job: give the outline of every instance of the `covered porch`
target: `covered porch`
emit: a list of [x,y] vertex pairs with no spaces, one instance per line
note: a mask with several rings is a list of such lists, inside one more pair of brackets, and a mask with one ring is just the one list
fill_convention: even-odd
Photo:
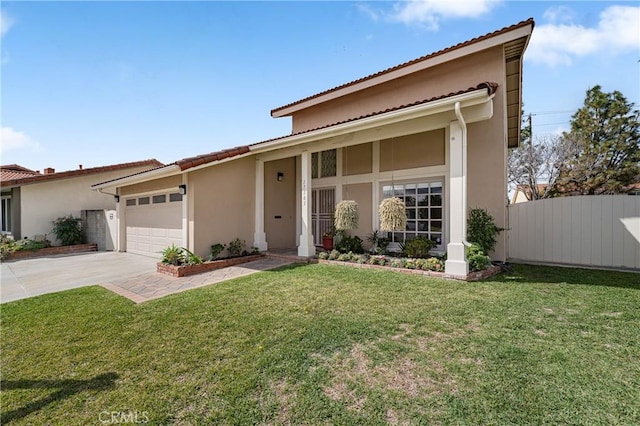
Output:
[[[356,199],[360,209],[360,232],[370,233],[379,227],[378,207],[390,186],[395,191],[398,181],[406,191],[440,191],[442,205],[433,208],[424,221],[415,220],[415,229],[406,232],[424,232],[432,238],[440,237],[438,249],[447,252],[446,274],[467,275],[468,267],[465,257],[467,202],[467,143],[475,143],[468,139],[467,124],[490,119],[493,115],[493,99],[496,85],[483,83],[475,88],[459,93],[406,106],[254,145],[249,148],[256,154],[254,246],[262,251],[295,248],[298,256],[313,257],[327,221],[326,211],[320,212],[316,206],[336,203],[344,199]],[[323,168],[323,162],[332,164],[327,170]],[[404,164],[396,164],[403,157]],[[434,216],[439,209],[441,217]]]

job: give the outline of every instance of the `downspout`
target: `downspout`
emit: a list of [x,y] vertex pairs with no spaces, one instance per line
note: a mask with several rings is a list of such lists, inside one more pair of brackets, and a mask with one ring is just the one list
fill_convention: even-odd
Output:
[[465,246],[471,246],[472,244],[466,240],[467,216],[467,126],[461,111],[460,103],[458,100],[454,105],[454,112],[462,128],[463,135],[462,140],[462,159],[463,163],[462,167],[463,173],[463,216],[464,232],[462,242]]

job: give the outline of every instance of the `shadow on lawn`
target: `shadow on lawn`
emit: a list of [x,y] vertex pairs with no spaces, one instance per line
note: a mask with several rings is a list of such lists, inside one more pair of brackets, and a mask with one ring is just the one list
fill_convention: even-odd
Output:
[[577,268],[549,266],[516,264],[510,264],[510,272],[504,272],[494,277],[487,280],[488,281],[510,283],[546,283],[569,284],[601,286],[624,288],[628,288],[640,290],[640,273]]
[[8,391],[18,389],[28,389],[45,388],[58,389],[57,391],[47,396],[35,401],[29,403],[19,408],[0,414],[0,423],[5,424],[22,418],[45,407],[55,401],[62,400],[80,392],[93,390],[98,391],[115,387],[115,381],[119,376],[115,373],[111,372],[96,376],[88,380],[1,380],[0,387],[3,391]]

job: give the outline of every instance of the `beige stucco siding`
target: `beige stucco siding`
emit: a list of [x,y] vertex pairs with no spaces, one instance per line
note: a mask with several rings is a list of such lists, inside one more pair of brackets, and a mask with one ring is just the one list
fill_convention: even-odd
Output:
[[346,176],[351,175],[363,174],[372,172],[373,150],[373,143],[366,143],[343,148],[342,155],[342,174]]
[[358,236],[364,240],[366,245],[366,236],[371,233],[373,229],[372,222],[372,183],[362,183],[360,184],[353,184],[343,185],[343,198],[346,199],[354,200],[358,203],[359,215],[358,229],[348,232],[353,236]]
[[133,194],[137,194],[158,191],[163,191],[173,187],[177,193],[178,187],[182,182],[182,176],[180,175],[171,176],[157,179],[132,185],[126,186],[119,188],[119,194],[124,196]]
[[199,256],[207,256],[211,245],[217,243],[227,244],[236,238],[244,239],[248,250],[252,246],[254,234],[255,176],[255,157],[251,156],[188,173],[188,194],[190,214],[189,220],[191,228],[190,238],[192,239],[190,245]]
[[404,136],[380,141],[380,171],[385,171],[407,169],[445,164],[445,133],[443,128],[437,130]]
[[[264,187],[264,219],[266,239],[269,249],[283,249],[296,247],[296,157],[291,157],[275,161],[265,162],[264,167],[265,174]],[[276,179],[278,171],[284,174],[281,182]]]
[[504,74],[503,49],[499,46],[443,64],[400,78],[384,83],[380,85],[317,105],[292,114],[293,133],[300,132],[376,112],[430,98],[460,91],[475,86],[484,81],[494,81],[500,84],[503,80],[492,79],[492,76]]
[[53,241],[55,239],[51,232],[53,220],[70,214],[79,218],[82,210],[116,209],[116,205],[113,195],[104,194],[90,189],[91,185],[97,182],[102,182],[148,169],[148,166],[128,169],[87,175],[70,178],[47,181],[22,186],[20,192],[20,216],[21,236],[32,238],[37,234],[48,234],[48,238]]

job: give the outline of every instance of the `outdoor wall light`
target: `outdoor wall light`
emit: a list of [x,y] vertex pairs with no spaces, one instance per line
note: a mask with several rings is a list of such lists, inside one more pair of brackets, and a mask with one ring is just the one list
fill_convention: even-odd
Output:
[[179,193],[182,195],[186,195],[187,193],[187,188],[186,184],[183,184],[179,185]]
[[277,181],[279,181],[279,182],[283,180],[284,174],[283,172],[277,172]]
[[119,203],[120,199],[120,196],[118,195],[114,195],[115,202],[118,203]]

